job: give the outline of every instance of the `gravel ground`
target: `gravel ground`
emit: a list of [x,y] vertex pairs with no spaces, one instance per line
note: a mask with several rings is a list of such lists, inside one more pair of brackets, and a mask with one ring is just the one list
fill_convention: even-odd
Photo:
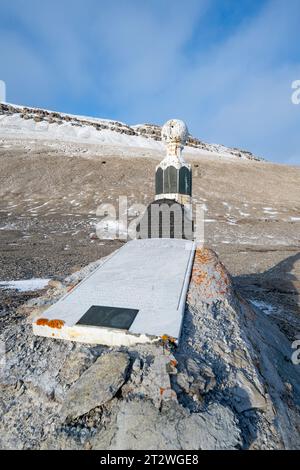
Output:
[[[90,236],[98,220],[96,210],[100,203],[110,203],[118,207],[118,195],[128,196],[128,206],[134,203],[148,204],[152,201],[154,192],[154,169],[163,154],[158,152],[112,146],[81,145],[25,140],[6,139],[0,145],[0,281],[22,279],[63,277],[79,269],[86,264],[109,254],[123,243],[118,241],[101,241]],[[196,156],[187,152],[186,157],[193,166],[193,198],[195,203],[202,204],[205,212],[205,243],[215,250],[233,276],[236,285],[246,297],[253,301],[262,301],[273,307],[272,313],[290,339],[299,332],[300,228],[300,168],[255,161],[242,161],[214,156]],[[20,293],[0,289],[1,317],[25,299],[39,293]]]

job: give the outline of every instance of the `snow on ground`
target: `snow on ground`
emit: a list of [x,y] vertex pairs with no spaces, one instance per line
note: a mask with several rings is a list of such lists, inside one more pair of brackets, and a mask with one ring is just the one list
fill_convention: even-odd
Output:
[[79,126],[75,126],[68,122],[60,124],[56,123],[50,123],[45,121],[37,122],[33,119],[22,119],[18,113],[11,115],[0,115],[0,133],[1,137],[17,137],[27,139],[40,139],[55,140],[79,143],[86,143],[123,146],[128,147],[137,147],[148,148],[162,151],[164,147],[162,143],[154,140],[139,136],[133,136],[109,130],[98,130],[91,126],[85,125]]
[[257,300],[251,300],[250,302],[257,308],[258,308],[264,313],[267,315],[270,315],[275,312],[273,311],[275,310],[273,306],[263,301]]
[[251,215],[248,213],[246,213],[240,210],[239,212],[241,216],[248,217]]
[[0,230],[2,231],[3,230],[13,230],[15,229],[15,225],[13,224],[8,223],[2,226],[0,226]]
[[118,237],[126,238],[127,236],[127,227],[121,221],[115,220],[111,220],[103,219],[102,221],[97,224],[93,224],[96,225],[96,232],[98,237],[103,239],[112,240],[116,239]]
[[48,283],[50,279],[32,278],[34,279],[24,280],[0,281],[0,288],[7,289],[11,289],[16,290],[20,292],[24,292],[40,290],[47,286]]

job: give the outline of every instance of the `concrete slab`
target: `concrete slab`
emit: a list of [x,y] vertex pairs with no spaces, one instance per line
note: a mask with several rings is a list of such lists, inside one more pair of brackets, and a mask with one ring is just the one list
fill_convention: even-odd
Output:
[[[34,333],[38,335],[91,343],[111,345],[130,345],[136,343],[153,341],[165,334],[178,339],[180,335],[181,325],[184,313],[186,296],[193,262],[195,246],[192,241],[177,239],[148,239],[146,240],[134,240],[127,243],[104,263],[86,278],[69,293],[43,313],[42,317],[35,319],[33,326]],[[100,312],[106,308],[112,311],[119,309],[139,310],[128,329],[108,326],[107,320],[104,326],[99,326],[98,320],[93,324],[81,324],[80,320],[90,308],[94,315],[97,310],[90,307],[101,307]]]

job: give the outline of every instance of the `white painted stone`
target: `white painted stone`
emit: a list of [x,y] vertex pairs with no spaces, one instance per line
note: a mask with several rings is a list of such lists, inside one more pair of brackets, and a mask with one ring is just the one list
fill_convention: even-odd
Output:
[[188,134],[188,129],[185,122],[181,120],[175,119],[171,119],[164,124],[161,131],[162,141],[169,143],[177,142],[184,146],[188,138],[189,132]]
[[[148,239],[144,240],[134,240],[127,243],[102,265],[93,272],[69,293],[43,313],[42,318],[49,320],[62,320],[65,324],[60,328],[53,328],[46,325],[37,325],[37,317],[33,324],[33,330],[35,334],[82,342],[103,344],[116,346],[147,342],[155,340],[159,337],[166,334],[175,338],[179,338],[184,313],[186,296],[193,260],[195,247],[193,242],[179,239]],[[138,309],[139,311],[129,330],[92,326],[75,325],[89,308],[94,305]]]
[[[162,128],[161,133],[162,140],[166,145],[166,149],[167,153],[165,157],[156,168],[156,173],[159,168],[164,171],[169,167],[173,167],[179,171],[182,167],[186,167],[191,173],[191,165],[186,162],[182,154],[182,151],[189,135],[188,129],[184,121],[173,119],[166,122]],[[167,199],[171,199],[176,201],[183,205],[191,203],[191,196],[187,194],[182,194],[178,192],[170,193],[165,191],[165,185],[162,193],[156,193],[155,200]],[[179,191],[179,172],[177,178],[177,186]]]

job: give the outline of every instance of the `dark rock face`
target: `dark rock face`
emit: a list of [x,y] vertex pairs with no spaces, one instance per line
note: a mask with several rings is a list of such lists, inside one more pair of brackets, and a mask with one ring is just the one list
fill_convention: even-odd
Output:
[[[159,141],[161,140],[161,126],[153,124],[142,124],[138,125],[132,126],[139,136],[140,135]],[[213,150],[217,151],[220,150],[219,147],[224,147],[212,144],[209,144],[193,136],[189,135],[186,145],[189,147],[202,149],[203,150]],[[250,151],[243,150],[236,148],[228,148],[229,152],[234,156],[241,158],[245,158],[258,161],[263,159],[253,155]]]
[[193,238],[193,222],[191,219],[184,206],[173,200],[167,199],[160,199],[149,204],[141,221],[137,226],[137,238],[143,239],[150,238],[178,238],[192,240]]
[[182,333],[178,348],[164,337],[153,344],[138,345],[125,350],[33,337],[30,320],[23,315],[34,314],[34,310],[55,301],[64,294],[68,286],[88,275],[100,263],[95,263],[61,283],[50,286],[46,295],[20,309],[17,321],[4,329],[0,337],[6,352],[0,375],[0,447],[4,449],[191,449],[299,449],[299,412],[300,392],[298,368],[290,360],[290,344],[272,320],[252,307],[235,293],[230,276],[213,251],[203,248],[197,250],[190,284]]
[[[230,276],[213,251],[204,248],[197,250],[195,258],[187,301],[187,305],[181,340],[177,353],[179,379],[177,392],[181,402],[194,412],[204,408],[210,403],[221,402],[228,405],[238,420],[243,442],[241,448],[260,449],[299,448],[299,433],[297,429],[300,422],[297,409],[300,396],[300,386],[297,368],[291,361],[291,347],[289,341],[280,331],[275,323],[260,311],[253,310],[248,303],[235,292]],[[180,396],[180,387],[184,392]]]

